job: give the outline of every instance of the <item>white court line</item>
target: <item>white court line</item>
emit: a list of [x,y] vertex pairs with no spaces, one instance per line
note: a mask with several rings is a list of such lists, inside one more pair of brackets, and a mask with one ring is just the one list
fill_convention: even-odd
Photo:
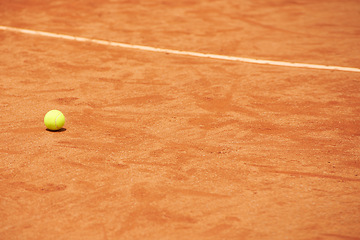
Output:
[[197,57],[241,62],[250,63],[289,67],[306,68],[314,69],[331,70],[343,71],[354,72],[360,72],[360,68],[321,65],[315,64],[297,63],[281,61],[264,60],[258,59],[239,57],[222,55],[201,53],[188,51],[174,50],[168,49],[158,48],[147,46],[129,44],[110,41],[94,39],[73,36],[69,35],[46,32],[12,27],[4,26],[0,26],[0,30],[16,32],[27,34],[36,35],[69,40],[81,42],[88,42],[97,44],[102,45],[112,46],[130,49],[134,49],[153,52],[164,53]]

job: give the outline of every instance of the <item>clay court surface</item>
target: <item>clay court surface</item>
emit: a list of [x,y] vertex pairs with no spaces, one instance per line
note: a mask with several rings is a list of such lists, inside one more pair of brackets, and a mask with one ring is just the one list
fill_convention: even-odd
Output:
[[[157,239],[245,239],[360,240],[360,72],[287,67],[185,56],[102,45],[4,30],[0,32],[0,239]],[[360,0],[329,1],[291,0],[208,0],[80,1],[2,0],[0,4],[0,25],[9,27],[167,49],[269,60],[360,68]],[[60,132],[47,131],[42,118],[51,108],[64,112],[67,121]]]

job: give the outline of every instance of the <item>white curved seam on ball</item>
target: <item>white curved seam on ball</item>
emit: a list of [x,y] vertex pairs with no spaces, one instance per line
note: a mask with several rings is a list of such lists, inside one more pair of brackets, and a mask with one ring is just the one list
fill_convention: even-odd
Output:
[[59,113],[55,120],[55,125],[56,129],[58,129],[57,122],[58,117],[62,114],[60,113]]

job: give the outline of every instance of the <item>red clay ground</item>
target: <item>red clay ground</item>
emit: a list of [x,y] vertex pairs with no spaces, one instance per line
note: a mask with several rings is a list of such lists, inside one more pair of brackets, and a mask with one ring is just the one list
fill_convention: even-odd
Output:
[[[360,239],[360,74],[356,73],[265,66],[143,52],[0,31],[0,113],[0,239],[348,239]],[[0,1],[0,18],[3,25],[158,47],[265,59],[360,67],[360,5],[358,1],[173,1],[74,1]],[[62,132],[47,132],[42,122],[46,111],[60,109],[68,119]]]

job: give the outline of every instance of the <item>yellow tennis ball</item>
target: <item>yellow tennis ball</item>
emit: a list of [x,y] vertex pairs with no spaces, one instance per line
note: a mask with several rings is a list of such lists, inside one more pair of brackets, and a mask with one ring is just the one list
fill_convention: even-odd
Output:
[[44,123],[49,130],[58,130],[62,128],[65,123],[65,119],[64,114],[57,110],[51,110],[45,115],[44,119]]

